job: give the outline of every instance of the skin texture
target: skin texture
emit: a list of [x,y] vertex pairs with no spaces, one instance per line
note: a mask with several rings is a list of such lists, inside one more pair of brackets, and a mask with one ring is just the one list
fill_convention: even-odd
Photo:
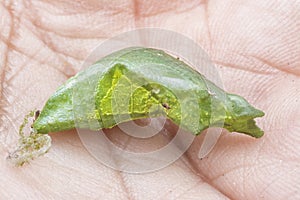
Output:
[[[226,1],[213,1],[144,1],[116,1],[112,3],[97,1],[48,1],[3,1],[0,5],[0,27],[1,31],[0,44],[0,107],[0,193],[2,199],[57,199],[62,198],[85,199],[221,199],[300,199],[300,181],[300,145],[300,89],[300,35],[300,4],[296,1],[262,1],[258,0]],[[21,168],[10,167],[5,158],[17,139],[17,132],[25,114],[35,106],[40,109],[57,87],[78,71],[81,63],[98,43],[113,35],[139,27],[162,27],[182,33],[196,41],[206,50],[220,71],[226,91],[241,95],[258,108],[266,112],[266,116],[257,123],[265,130],[265,135],[259,140],[237,134],[224,133],[209,156],[200,161],[196,156],[203,136],[198,137],[188,151],[178,161],[163,169],[150,174],[135,175],[118,172],[104,166],[91,157],[82,145],[75,131],[70,131],[52,135],[52,149],[48,154]],[[117,128],[107,132],[110,138],[121,146],[129,149],[144,150],[142,145],[137,146],[125,140]],[[158,138],[152,145],[158,145],[163,138]]]

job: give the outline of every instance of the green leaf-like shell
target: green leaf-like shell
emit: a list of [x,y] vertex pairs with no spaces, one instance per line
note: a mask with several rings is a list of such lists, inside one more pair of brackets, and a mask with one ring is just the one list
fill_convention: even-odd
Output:
[[223,127],[232,132],[238,132],[245,133],[254,137],[261,137],[263,132],[255,123],[254,118],[264,116],[263,112],[254,108],[242,97],[226,93],[199,73],[183,62],[159,50],[149,48],[135,47],[121,50],[103,58],[93,65],[71,78],[50,97],[33,126],[36,131],[40,133],[56,132],[76,128],[88,128],[92,130],[98,130],[104,128],[110,128],[121,122],[148,117],[166,116],[176,124],[196,135],[208,127]]

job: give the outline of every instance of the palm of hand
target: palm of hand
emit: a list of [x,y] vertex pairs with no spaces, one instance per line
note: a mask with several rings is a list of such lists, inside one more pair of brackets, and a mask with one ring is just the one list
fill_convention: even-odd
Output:
[[203,137],[198,137],[192,146],[182,158],[166,168],[151,174],[131,175],[120,173],[105,167],[94,160],[83,147],[75,133],[71,131],[66,133],[53,135],[53,147],[50,153],[32,164],[20,169],[11,168],[2,158],[0,169],[2,179],[0,192],[4,197],[25,198],[61,197],[81,199],[85,198],[158,199],[182,199],[186,198],[223,199],[227,197],[237,199],[283,199],[287,197],[295,199],[299,198],[299,182],[300,172],[299,167],[300,93],[299,88],[300,40],[299,35],[300,5],[292,2],[283,3],[254,1],[245,1],[241,4],[233,1],[216,3],[210,2],[197,5],[192,3],[181,4],[174,2],[164,6],[161,2],[154,6],[148,0],[146,4],[126,2],[121,5],[110,5],[94,2],[81,4],[75,1],[71,3],[54,2],[50,3],[42,2],[1,4],[2,21],[1,28],[1,98],[0,153],[3,159],[7,154],[7,147],[17,136],[18,127],[23,117],[35,104],[39,109],[56,88],[77,71],[80,64],[95,45],[112,35],[138,27],[158,27],[167,28],[187,35],[201,44],[208,52],[220,71],[227,91],[242,95],[257,107],[263,110],[267,115],[259,122],[265,131],[265,136],[258,140],[240,135],[224,134],[208,158],[198,161],[196,154]]

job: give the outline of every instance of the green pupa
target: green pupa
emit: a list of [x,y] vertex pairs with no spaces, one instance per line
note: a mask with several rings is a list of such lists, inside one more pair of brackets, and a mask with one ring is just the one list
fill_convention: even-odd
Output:
[[[92,130],[98,130],[104,128],[111,128],[120,123],[132,120],[153,117],[165,116],[180,127],[196,135],[209,127],[222,127],[231,132],[240,132],[259,139],[264,133],[255,123],[254,118],[262,117],[264,113],[250,105],[245,99],[237,95],[226,93],[195,70],[182,61],[171,56],[161,50],[139,47],[131,47],[113,53],[105,57],[68,80],[50,97],[32,125],[32,132],[29,136],[31,143],[26,142],[21,127],[20,131],[22,138],[20,148],[9,157],[16,160],[19,165],[47,151],[50,146],[51,139],[47,134],[51,132],[56,132],[78,128],[86,128]],[[35,156],[31,152],[38,152]]]

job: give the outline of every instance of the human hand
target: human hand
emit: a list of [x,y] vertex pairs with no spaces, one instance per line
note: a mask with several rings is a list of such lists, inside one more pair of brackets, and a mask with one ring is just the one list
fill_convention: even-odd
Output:
[[[300,94],[299,88],[300,82],[300,40],[299,36],[300,4],[295,1],[236,1],[232,0],[225,2],[165,2],[159,1],[110,3],[93,1],[82,2],[78,1],[66,2],[61,1],[3,2],[1,6],[1,73],[0,125],[1,185],[0,194],[3,199],[70,199],[191,199],[274,199],[299,198],[300,172],[299,168]],[[91,157],[81,143],[75,131],[52,134],[52,149],[48,154],[21,168],[15,168],[8,165],[5,159],[9,147],[17,138],[18,127],[26,113],[34,107],[41,108],[49,96],[68,78],[78,71],[82,62],[99,42],[119,33],[141,27],[157,27],[170,29],[188,36],[198,42],[207,52],[220,71],[226,91],[241,95],[258,108],[265,112],[266,116],[259,120],[259,124],[265,131],[265,135],[258,140],[243,135],[224,133],[214,149],[207,158],[200,161],[197,157],[198,149],[203,139],[203,135],[197,137],[191,147],[178,161],[167,167],[152,173],[137,175],[122,173],[106,167]],[[114,140],[118,140],[118,129],[114,129],[110,132]]]

